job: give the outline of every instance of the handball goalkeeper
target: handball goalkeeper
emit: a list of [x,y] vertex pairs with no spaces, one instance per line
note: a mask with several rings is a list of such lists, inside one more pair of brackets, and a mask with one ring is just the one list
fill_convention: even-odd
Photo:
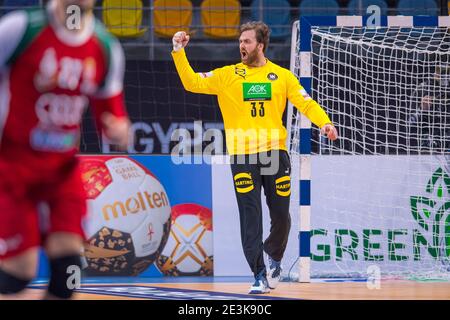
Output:
[[[299,111],[306,115],[329,139],[334,140],[338,137],[337,131],[324,111],[307,93],[294,74],[270,61],[265,56],[269,41],[269,27],[261,22],[250,22],[242,25],[240,29],[239,48],[242,62],[203,73],[195,73],[188,62],[184,49],[189,41],[189,36],[181,30],[174,35],[172,56],[178,73],[185,89],[191,92],[217,95],[220,109],[224,120],[227,150],[231,157],[231,166],[240,218],[241,239],[245,257],[256,279],[249,292],[255,294],[266,293],[277,286],[281,273],[281,261],[286,248],[291,223],[289,214],[290,192],[290,161],[286,146],[287,131],[282,120],[287,100],[291,101]],[[264,188],[271,219],[270,234],[263,243],[263,236],[261,198],[261,187]],[[263,252],[268,253],[269,271],[265,266]],[[270,164],[266,161],[270,157]]]

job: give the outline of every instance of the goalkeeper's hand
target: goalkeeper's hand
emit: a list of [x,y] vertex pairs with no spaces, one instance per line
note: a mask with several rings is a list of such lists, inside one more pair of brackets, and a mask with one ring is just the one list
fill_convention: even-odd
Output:
[[187,43],[189,42],[190,36],[186,34],[187,33],[183,31],[179,31],[175,33],[172,40],[173,44],[173,50],[176,52],[185,47],[186,47]]
[[338,137],[338,133],[336,129],[333,124],[327,123],[329,124],[325,124],[321,129],[321,134],[327,136],[327,138],[333,141],[337,139]]

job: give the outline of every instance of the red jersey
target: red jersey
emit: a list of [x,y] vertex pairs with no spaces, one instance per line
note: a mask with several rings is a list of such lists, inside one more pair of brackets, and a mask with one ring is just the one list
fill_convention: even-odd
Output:
[[119,42],[105,30],[102,24],[93,18],[87,21],[84,30],[74,34],[57,23],[53,6],[49,5],[45,10],[19,11],[8,14],[0,22],[0,159],[9,162],[22,163],[26,166],[45,172],[62,166],[74,157],[78,149],[82,115],[88,105],[92,105],[97,124],[102,113],[107,111],[117,116],[126,116],[123,98],[124,55]]

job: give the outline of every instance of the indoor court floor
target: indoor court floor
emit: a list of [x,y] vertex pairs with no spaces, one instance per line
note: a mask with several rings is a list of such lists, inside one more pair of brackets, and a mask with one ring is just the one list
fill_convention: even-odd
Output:
[[[84,300],[112,300],[135,299],[162,300],[255,300],[263,299],[282,300],[298,299],[303,300],[450,300],[450,282],[394,280],[382,280],[379,284],[379,288],[372,284],[372,289],[365,280],[332,279],[328,280],[314,280],[310,283],[281,282],[276,289],[267,294],[261,295],[249,295],[248,290],[252,280],[248,277],[182,277],[169,279],[159,278],[97,278],[85,280],[75,295],[75,299]],[[36,280],[28,288],[22,297],[29,300],[40,299],[45,289],[46,283],[42,280]]]

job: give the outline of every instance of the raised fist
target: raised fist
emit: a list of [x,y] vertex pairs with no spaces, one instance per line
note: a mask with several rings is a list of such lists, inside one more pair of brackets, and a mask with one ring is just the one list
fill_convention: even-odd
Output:
[[175,33],[172,40],[173,44],[173,49],[174,51],[178,51],[182,48],[186,47],[187,43],[189,42],[190,36],[186,34],[187,33],[183,31],[179,31]]

